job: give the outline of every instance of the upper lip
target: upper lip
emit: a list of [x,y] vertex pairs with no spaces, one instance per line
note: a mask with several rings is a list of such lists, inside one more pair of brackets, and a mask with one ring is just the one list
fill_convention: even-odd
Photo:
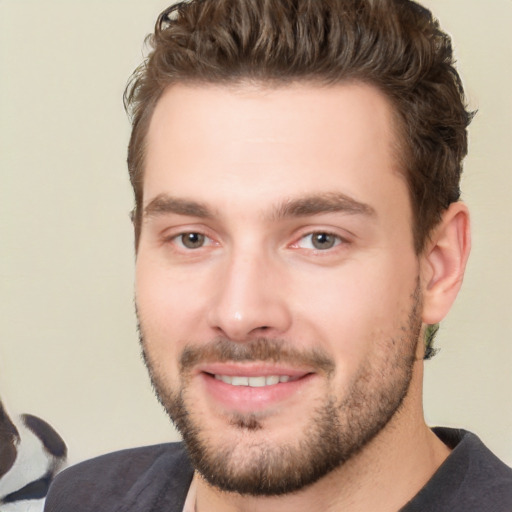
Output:
[[213,375],[236,376],[256,377],[261,376],[288,376],[298,378],[314,372],[310,369],[289,367],[289,366],[264,363],[250,362],[252,363],[209,363],[197,366],[197,373],[207,373]]

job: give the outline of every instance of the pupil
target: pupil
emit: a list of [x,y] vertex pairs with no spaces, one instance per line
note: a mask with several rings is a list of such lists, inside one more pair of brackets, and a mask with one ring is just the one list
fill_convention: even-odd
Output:
[[201,247],[204,243],[204,235],[203,235],[199,233],[188,233],[183,235],[182,236],[182,241],[184,246],[188,248],[197,248]]
[[331,235],[326,233],[319,233],[314,235],[313,240],[313,244],[315,248],[320,249],[328,249],[333,247],[334,243],[334,236]]

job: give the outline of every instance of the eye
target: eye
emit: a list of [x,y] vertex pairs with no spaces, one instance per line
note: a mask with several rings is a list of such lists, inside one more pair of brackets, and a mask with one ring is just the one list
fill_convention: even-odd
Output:
[[189,249],[197,249],[209,244],[212,241],[202,233],[194,232],[187,232],[179,235],[174,238],[175,243],[184,248]]
[[339,245],[342,241],[340,237],[336,235],[330,233],[324,232],[314,232],[316,233],[311,233],[303,237],[298,241],[297,246],[301,248],[307,249],[320,250],[327,250]]

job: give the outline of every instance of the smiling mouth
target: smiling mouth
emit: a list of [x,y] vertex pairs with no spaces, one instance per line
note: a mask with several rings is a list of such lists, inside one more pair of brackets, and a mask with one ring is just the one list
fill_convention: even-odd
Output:
[[277,384],[290,382],[298,380],[301,377],[293,377],[286,375],[255,376],[247,377],[249,376],[236,376],[216,374],[212,376],[217,380],[219,380],[227,384],[234,386],[261,387],[276,385]]

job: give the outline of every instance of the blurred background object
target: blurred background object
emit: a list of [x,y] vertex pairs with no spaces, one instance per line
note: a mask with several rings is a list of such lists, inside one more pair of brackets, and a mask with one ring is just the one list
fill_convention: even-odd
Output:
[[45,421],[35,416],[28,414],[10,417],[0,400],[0,511],[5,512],[39,512],[43,510],[45,498],[50,484],[54,476],[65,464],[67,453],[66,445],[58,433]]

